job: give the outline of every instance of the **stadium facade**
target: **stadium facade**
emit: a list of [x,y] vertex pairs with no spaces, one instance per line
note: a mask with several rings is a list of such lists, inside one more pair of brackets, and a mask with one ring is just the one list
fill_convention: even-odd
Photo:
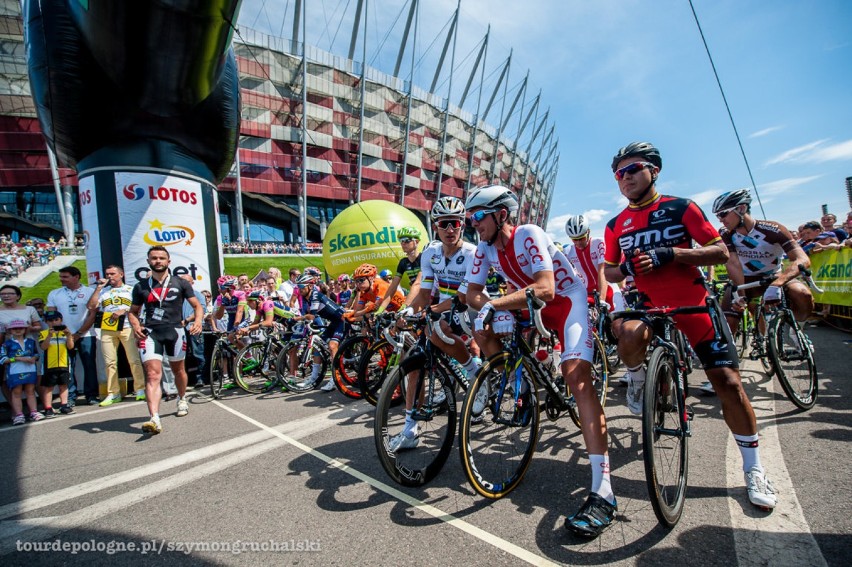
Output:
[[[439,196],[464,197],[470,188],[493,182],[511,186],[521,198],[521,221],[544,224],[549,213],[559,158],[553,126],[539,96],[531,96],[526,78],[510,90],[511,56],[494,70],[501,75],[494,85],[483,85],[488,36],[481,41],[475,65],[468,75],[455,77],[458,84],[468,83],[455,105],[448,97],[414,86],[400,69],[407,42],[400,45],[395,76],[363,65],[352,58],[360,27],[354,23],[349,56],[336,55],[299,42],[300,2],[296,2],[292,39],[285,40],[240,27],[233,44],[239,68],[242,105],[239,165],[220,185],[220,212],[225,238],[234,241],[244,234],[254,241],[320,242],[326,225],[350,203],[379,198],[405,206],[423,218]],[[75,172],[64,168],[53,169],[30,97],[19,0],[0,0],[0,230],[45,238],[63,233],[59,202],[74,211],[67,224],[80,232]],[[458,10],[445,40],[441,61],[450,60],[451,34],[458,33]],[[431,91],[448,65],[438,63]],[[411,2],[409,26],[418,2]]]

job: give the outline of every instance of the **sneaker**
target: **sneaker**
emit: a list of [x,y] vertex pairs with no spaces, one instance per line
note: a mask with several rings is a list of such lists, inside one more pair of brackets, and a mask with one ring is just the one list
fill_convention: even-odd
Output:
[[402,431],[400,433],[391,438],[388,444],[389,451],[395,453],[400,451],[414,449],[419,443],[419,437],[415,436],[410,438],[406,436]]
[[59,410],[59,413],[63,415],[70,415],[75,413],[75,411],[69,401],[69,404],[61,406]]
[[703,383],[699,387],[698,389],[706,394],[715,395],[715,391],[711,382],[707,381]]
[[187,416],[189,407],[188,403],[185,398],[181,399],[179,397],[177,404],[177,409],[176,416],[180,417]]
[[745,473],[745,481],[747,489],[749,501],[756,507],[765,511],[770,511],[776,506],[777,498],[774,487],[761,469],[755,466],[749,471]]
[[644,381],[640,383],[633,382],[632,375],[630,375],[626,397],[627,402],[627,406],[630,412],[635,415],[641,415],[643,408],[643,397]]
[[583,537],[594,538],[600,535],[614,520],[617,509],[617,502],[612,504],[596,493],[591,493],[585,502],[575,514],[565,519],[565,528],[574,533]]
[[194,385],[194,389],[199,390],[199,389],[203,389],[205,387],[205,383],[201,380],[198,380]]
[[489,395],[487,383],[483,385],[477,392],[474,398],[471,410],[474,417],[479,416],[483,413],[488,402]]
[[99,398],[95,397],[90,397],[92,398],[87,398],[86,403],[86,404],[90,406],[99,405],[101,400]]
[[23,425],[26,423],[26,419],[24,415],[23,414],[19,414],[12,419],[12,425],[14,426]]
[[51,408],[47,408],[42,412],[45,418],[50,419],[50,418],[54,418],[56,415],[56,413],[52,407]]
[[238,386],[233,382],[229,382],[224,384],[223,383],[222,390],[231,390],[236,388]]
[[142,424],[142,429],[144,433],[148,433],[152,435],[158,434],[162,432],[162,427],[160,421],[150,420]]
[[29,422],[30,421],[37,422],[42,420],[46,418],[44,416],[42,413],[35,411],[36,412],[31,412],[28,417]]
[[69,399],[67,405],[67,406],[72,408],[76,406],[76,399]]
[[113,404],[121,401],[121,394],[112,395],[112,394],[105,397],[104,400],[99,403],[99,407],[107,407]]
[[336,389],[335,382],[331,379],[329,379],[320,389],[321,391],[326,392],[330,392]]
[[259,364],[256,360],[252,359],[245,361],[245,362],[242,368],[243,373],[244,372],[249,372],[255,369],[259,366]]
[[146,399],[146,395],[145,390],[137,390],[135,393],[135,400],[138,401],[145,401]]

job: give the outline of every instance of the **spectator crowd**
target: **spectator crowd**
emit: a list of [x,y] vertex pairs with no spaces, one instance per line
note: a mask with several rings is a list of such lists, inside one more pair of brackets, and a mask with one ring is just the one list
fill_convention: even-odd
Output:
[[808,255],[812,255],[827,250],[835,250],[845,247],[852,247],[852,211],[849,211],[843,224],[838,224],[836,216],[830,213],[824,214],[819,221],[814,220],[808,221],[799,226],[797,230],[791,232]]
[[5,234],[0,236],[0,280],[9,280],[16,277],[31,267],[46,264],[60,253],[65,241],[64,236],[59,242],[52,239],[45,241],[40,241],[28,238],[23,238],[16,242]]
[[248,243],[239,241],[231,243],[227,242],[223,243],[223,254],[298,254],[305,255],[322,253],[322,243],[315,243],[311,242],[307,243],[290,244],[280,243]]

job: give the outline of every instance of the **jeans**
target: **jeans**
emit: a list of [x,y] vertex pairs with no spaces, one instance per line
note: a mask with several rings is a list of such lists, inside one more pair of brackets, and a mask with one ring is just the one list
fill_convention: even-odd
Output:
[[84,379],[84,391],[86,399],[97,399],[99,395],[99,389],[96,364],[96,337],[94,336],[80,338],[75,344],[75,348],[69,352],[70,380],[68,391],[68,397],[69,401],[76,400],[78,394],[76,370],[76,359],[79,354],[83,369]]
[[192,386],[201,378],[205,359],[203,335],[189,335],[189,327],[187,327],[186,337],[187,341],[187,349],[186,368],[188,376],[188,385]]

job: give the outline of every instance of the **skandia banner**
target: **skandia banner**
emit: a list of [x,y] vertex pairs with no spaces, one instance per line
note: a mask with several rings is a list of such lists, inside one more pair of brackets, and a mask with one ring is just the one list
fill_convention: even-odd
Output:
[[87,278],[89,284],[95,284],[102,276],[100,236],[95,183],[92,176],[79,179],[79,200],[81,219],[81,224],[83,228],[84,244],[87,266]]
[[395,271],[399,260],[404,256],[396,236],[397,231],[403,227],[415,227],[423,234],[417,249],[421,250],[428,242],[427,233],[422,223],[414,213],[399,205],[383,200],[371,200],[351,205],[335,217],[328,227],[323,242],[323,258],[325,269],[331,276],[336,277],[344,273],[351,275],[357,267],[364,263],[375,264],[378,270],[387,269]]
[[824,293],[814,295],[814,300],[818,303],[852,307],[852,249],[848,248],[843,249],[817,252],[810,255],[811,269],[815,283]]
[[208,246],[204,212],[202,202],[202,182],[195,180],[163,174],[127,172],[118,172],[114,174],[121,242],[127,283],[133,285],[148,274],[147,253],[151,246],[164,246],[171,256],[170,268],[173,275],[189,274],[196,280],[198,289],[210,289],[210,272],[208,264]]

